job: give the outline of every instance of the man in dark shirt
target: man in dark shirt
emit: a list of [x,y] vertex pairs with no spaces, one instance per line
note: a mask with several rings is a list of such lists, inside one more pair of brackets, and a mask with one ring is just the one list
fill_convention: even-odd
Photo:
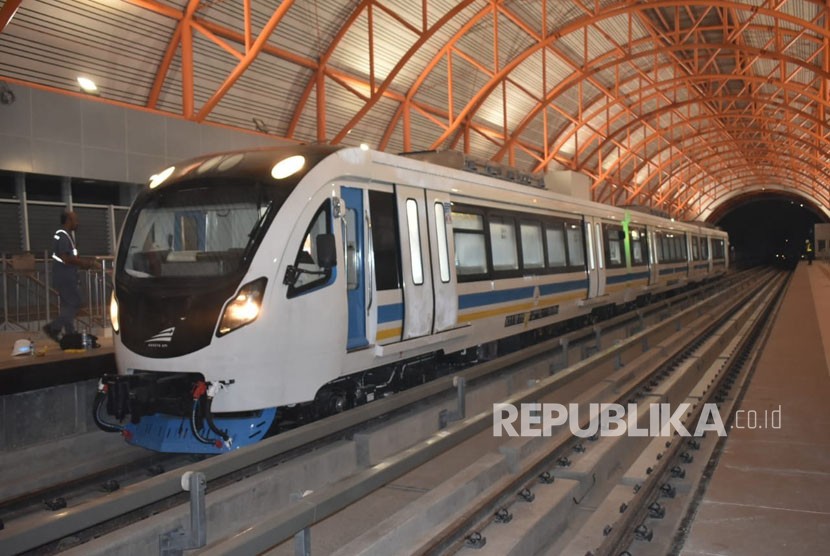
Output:
[[62,328],[67,334],[75,332],[74,321],[82,302],[78,281],[78,268],[93,268],[97,265],[94,260],[79,257],[78,252],[71,234],[78,226],[78,218],[75,212],[68,211],[61,214],[61,228],[55,232],[52,253],[53,265],[52,282],[53,286],[58,292],[61,303],[60,313],[57,319],[43,327],[43,331],[55,341],[59,341]]

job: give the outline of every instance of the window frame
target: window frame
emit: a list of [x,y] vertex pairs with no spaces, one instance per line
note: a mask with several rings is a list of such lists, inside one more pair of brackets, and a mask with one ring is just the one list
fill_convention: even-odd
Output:
[[[528,276],[540,276],[554,274],[561,274],[586,271],[587,258],[585,252],[586,243],[583,219],[554,216],[539,213],[506,210],[452,202],[452,213],[475,215],[481,217],[483,230],[479,231],[464,229],[457,229],[454,224],[452,230],[454,242],[456,234],[484,234],[486,272],[474,274],[460,274],[456,266],[456,278],[459,283],[472,282],[493,279],[503,279]],[[518,269],[495,270],[493,266],[492,239],[489,225],[496,220],[512,222],[517,251]],[[524,248],[522,244],[521,231],[522,224],[541,225],[544,268],[525,268]],[[550,262],[547,229],[559,229],[563,231],[566,266],[552,267]],[[582,264],[573,264],[573,258],[568,240],[568,231],[571,226],[576,226],[575,230],[579,233],[583,250],[581,254]],[[456,258],[458,254],[456,245]]]
[[[625,231],[621,225],[612,223],[602,222],[603,241],[605,254],[605,266],[609,269],[614,269],[625,268],[627,264],[625,249],[625,239],[611,239],[611,232],[619,233]],[[620,258],[620,263],[613,262],[610,257],[611,252],[610,247],[612,241],[619,242]]]
[[[404,202],[404,208],[407,219],[407,238],[410,251],[410,275],[413,285],[420,286],[424,285],[425,281],[425,272],[423,252],[423,245],[421,240],[420,209],[418,200],[413,198],[406,198]],[[414,207],[414,221],[412,218],[411,207]],[[416,265],[420,279],[416,277]],[[414,247],[417,247],[417,259]],[[413,224],[415,234],[413,237]]]
[[[492,267],[489,257],[489,238],[486,214],[485,209],[471,205],[463,205],[452,203],[451,214],[455,213],[473,215],[481,217],[482,226],[482,230],[458,229],[455,226],[456,218],[452,216],[452,233],[455,256],[458,257],[458,248],[455,239],[456,234],[482,235],[484,242],[484,259],[485,267],[484,272],[472,274],[460,274],[456,265],[456,278],[458,283],[467,282],[478,281],[487,279],[491,276],[490,271]],[[455,266],[455,260],[451,263]]]
[[[541,275],[546,273],[548,266],[546,246],[546,229],[544,223],[541,219],[535,219],[523,214],[516,218],[516,222],[518,231],[517,239],[519,254],[519,268],[524,275]],[[522,225],[529,226],[538,227],[540,231],[539,237],[541,249],[541,266],[529,268],[525,266],[525,250],[524,241],[522,235]]]
[[[565,273],[570,271],[571,266],[571,259],[569,250],[567,230],[568,230],[565,220],[548,218],[543,223],[543,236],[545,247],[546,271],[550,274]],[[548,235],[549,230],[555,231],[557,230],[562,233],[562,249],[565,257],[564,261],[564,265],[558,266],[552,266],[550,258],[550,245]]]
[[[333,234],[333,221],[332,216],[331,201],[327,199],[321,205],[314,213],[307,226],[302,236],[295,256],[292,265],[296,268],[300,263],[299,259],[302,252],[305,241],[321,214],[325,214],[326,229],[324,233]],[[333,279],[334,275],[333,268],[325,269],[325,273],[321,275],[316,279],[297,287],[293,283],[288,286],[286,295],[288,299],[298,297],[319,289],[329,286],[335,281]]]
[[655,230],[655,238],[658,248],[658,264],[666,264],[689,263],[688,250],[686,243],[686,233],[667,230]]
[[[498,279],[517,277],[521,277],[523,272],[520,233],[515,213],[498,210],[486,211],[485,218],[485,229],[487,238],[488,252],[488,268],[493,278]],[[495,223],[506,224],[512,224],[516,259],[516,269],[496,269],[493,260],[493,242],[491,232],[491,224]]]
[[439,265],[439,278],[440,282],[445,284],[450,282],[452,277],[452,261],[450,261],[449,236],[447,228],[446,209],[445,203],[439,200],[435,200],[433,207],[433,212],[435,220],[437,241],[437,253]]
[[[397,201],[393,192],[373,189],[367,189],[371,225],[371,229],[374,264],[374,282],[378,292],[385,291],[395,291],[402,289],[402,271],[400,245],[400,234],[397,210]],[[377,248],[381,243],[380,239],[375,235],[386,228],[378,228],[378,222],[382,213],[384,217],[391,218],[392,223],[393,245],[393,251],[383,251],[387,257],[383,260],[384,265],[379,264],[378,252]],[[394,272],[394,287],[388,287],[391,276],[384,275],[384,280],[380,279],[379,272],[389,261],[388,256],[391,252],[394,257]]]
[[726,256],[726,244],[724,239],[720,238],[712,238],[712,261],[720,261],[725,260]]
[[[650,257],[649,244],[647,234],[647,230],[645,226],[642,227],[629,225],[628,235],[631,253],[631,268],[640,267],[647,267],[651,264]],[[641,262],[636,262],[634,256],[634,244],[639,242],[640,248]],[[631,234],[636,231],[638,234],[638,238],[634,239]]]

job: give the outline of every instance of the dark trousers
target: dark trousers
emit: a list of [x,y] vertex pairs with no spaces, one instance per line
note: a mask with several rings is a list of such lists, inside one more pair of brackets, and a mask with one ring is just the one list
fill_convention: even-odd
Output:
[[59,317],[49,324],[50,329],[59,334],[62,329],[67,333],[75,333],[74,320],[82,304],[81,296],[77,280],[77,278],[56,278],[54,286],[58,292],[61,304]]

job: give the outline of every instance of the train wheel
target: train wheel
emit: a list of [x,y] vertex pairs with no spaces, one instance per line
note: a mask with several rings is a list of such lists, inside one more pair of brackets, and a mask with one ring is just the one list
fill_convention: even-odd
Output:
[[354,396],[348,387],[350,383],[327,386],[321,389],[318,393],[315,400],[315,404],[318,414],[322,417],[338,414],[354,406]]

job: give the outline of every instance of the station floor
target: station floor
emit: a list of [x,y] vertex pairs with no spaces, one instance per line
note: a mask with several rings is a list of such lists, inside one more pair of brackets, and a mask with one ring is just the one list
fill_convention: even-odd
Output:
[[[71,351],[63,351],[58,344],[40,332],[13,331],[0,333],[0,379],[3,375],[2,371],[12,369],[79,359],[113,352],[111,335],[99,334],[97,341],[101,348]],[[13,355],[14,344],[17,339],[29,339],[35,343],[35,353],[30,355]]]
[[816,261],[813,265],[799,264],[791,281],[767,342],[739,409],[743,410],[728,434],[723,451],[701,502],[680,556],[707,556],[820,555],[830,554],[830,263]]

